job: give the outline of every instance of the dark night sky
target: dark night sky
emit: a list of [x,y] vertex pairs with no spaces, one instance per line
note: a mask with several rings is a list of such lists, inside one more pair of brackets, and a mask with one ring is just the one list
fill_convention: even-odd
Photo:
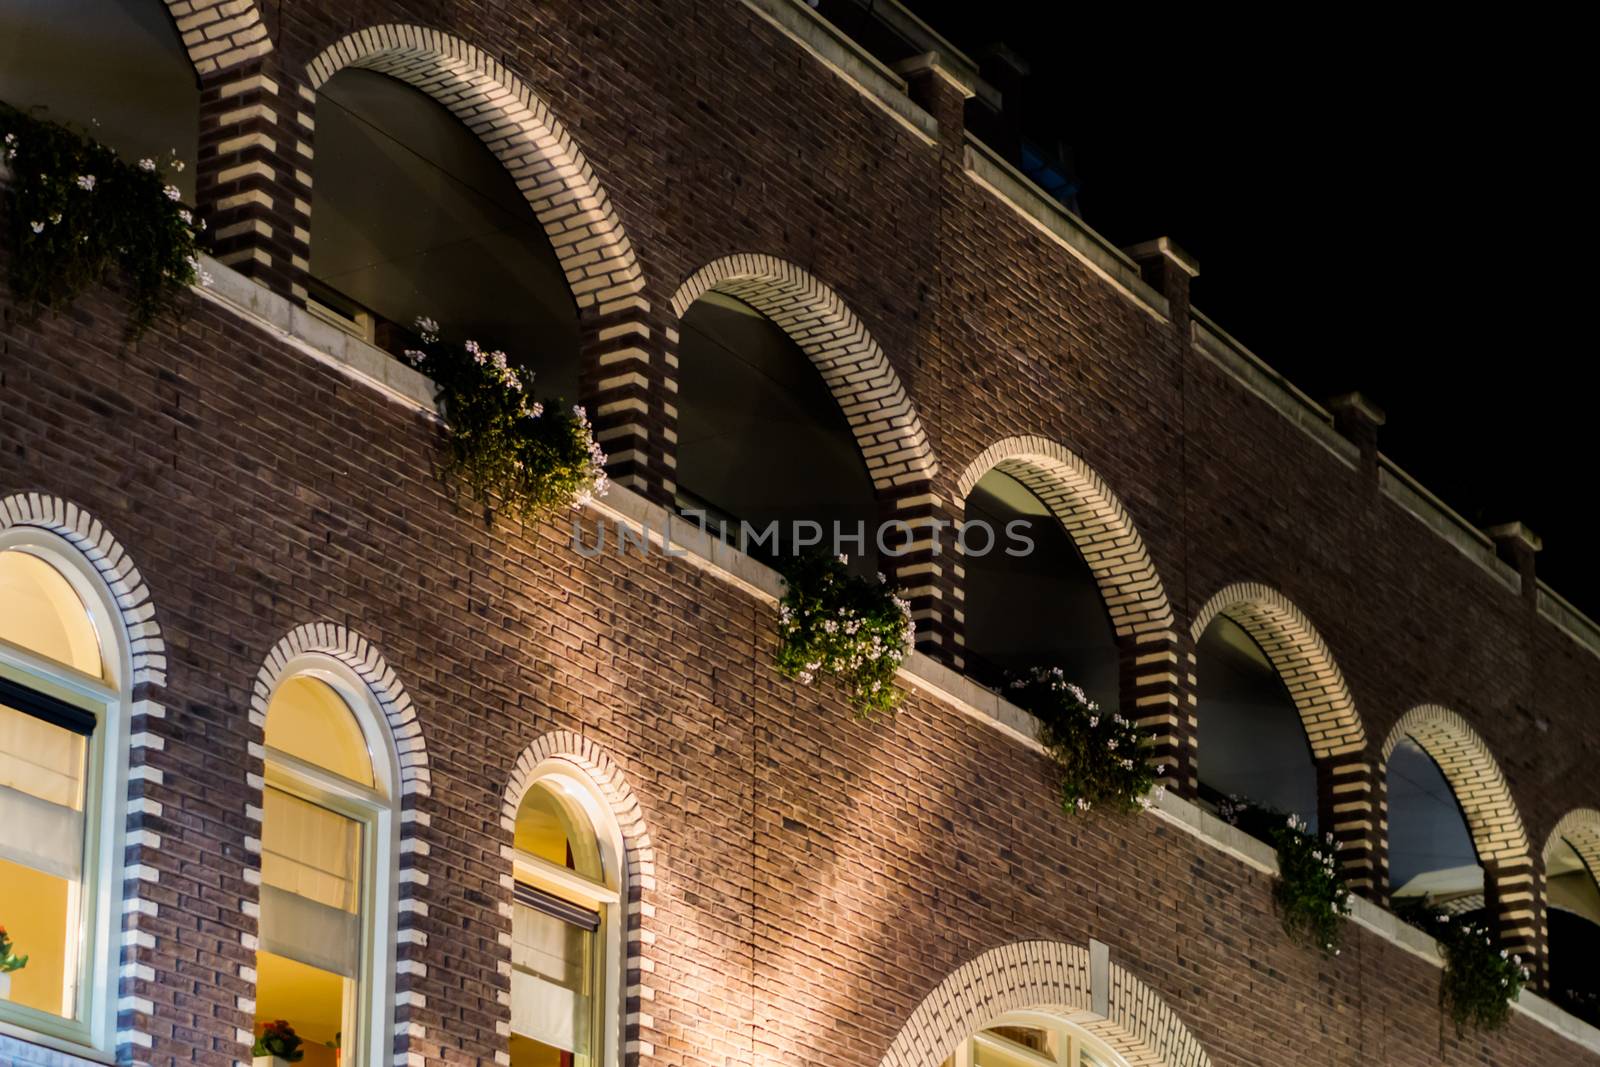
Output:
[[1381,448],[1469,520],[1481,524],[1521,519],[1546,539],[1539,574],[1590,615],[1600,617],[1600,569],[1592,561],[1589,474],[1597,374],[1593,341],[1579,329],[1588,316],[1595,215],[1579,185],[1590,180],[1588,99],[1576,26],[1462,22],[1459,8],[1449,22],[1332,8],[1330,21],[1289,24],[1278,14],[1221,25],[1214,14],[1182,16],[1142,7],[1132,16],[1042,15],[1040,5],[1011,0],[958,3],[906,0],[913,10],[975,57],[990,41],[1004,40],[1033,67],[1024,111],[1031,126],[1053,131],[1073,149],[1085,221],[1121,246],[1167,234],[1200,260],[1194,304],[1315,398],[1359,388],[1388,412]]

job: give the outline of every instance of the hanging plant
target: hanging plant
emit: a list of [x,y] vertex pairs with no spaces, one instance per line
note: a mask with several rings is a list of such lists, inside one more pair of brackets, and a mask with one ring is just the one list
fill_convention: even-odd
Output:
[[1504,1026],[1509,1019],[1511,1006],[1530,975],[1520,956],[1496,947],[1489,927],[1483,920],[1466,916],[1452,916],[1433,908],[1426,913],[1429,920],[1421,924],[1436,939],[1445,962],[1440,989],[1440,1004],[1450,1014],[1459,1035],[1469,1025],[1483,1031],[1492,1031]]
[[1160,789],[1154,782],[1165,770],[1164,766],[1151,767],[1142,750],[1146,738],[1134,722],[1114,712],[1107,714],[1076,685],[1067,680],[1061,668],[1036,668],[1009,683],[1008,696],[1040,721],[1039,738],[1056,770],[1063,810],[1069,814],[1086,812],[1098,805],[1123,812],[1149,807]]
[[780,604],[777,667],[787,676],[809,686],[818,674],[834,675],[848,686],[858,711],[864,715],[896,708],[902,695],[894,683],[895,674],[911,647],[915,635],[908,602],[895,595],[882,573],[873,582],[847,571],[847,558],[814,553],[797,556],[784,571],[785,592]]
[[584,409],[554,401],[548,406],[532,398],[533,373],[510,365],[505,352],[485,350],[471,340],[458,347],[439,342],[436,323],[420,318],[416,324],[424,347],[405,351],[406,360],[433,380],[448,432],[448,455],[443,474],[458,477],[491,521],[500,512],[525,522],[538,520],[564,508],[581,506],[606,492],[605,455],[594,439]]
[[[211,281],[200,269],[196,239],[203,227],[179,201],[179,190],[164,179],[164,167],[151,158],[128,164],[109,148],[60,124],[30,116],[0,103],[0,135],[10,179],[5,198],[11,262],[11,288],[18,302],[35,310],[63,308],[87,287],[118,276],[126,283],[131,306],[128,335],[135,339],[160,316],[173,312],[189,286]],[[168,158],[167,166],[181,171],[183,162]]]
[[1298,815],[1286,813],[1235,794],[1217,803],[1218,814],[1225,821],[1275,848],[1279,873],[1272,893],[1284,928],[1290,939],[1334,957],[1340,954],[1345,921],[1351,910],[1350,892],[1338,870],[1333,834],[1325,834],[1320,840]]

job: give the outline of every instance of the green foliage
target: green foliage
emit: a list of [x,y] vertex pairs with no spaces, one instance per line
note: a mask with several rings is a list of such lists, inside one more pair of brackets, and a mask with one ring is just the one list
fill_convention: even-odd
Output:
[[277,1020],[266,1025],[261,1035],[257,1037],[252,1048],[252,1056],[276,1056],[288,1062],[299,1062],[305,1054],[300,1047],[304,1041],[296,1033],[291,1025],[285,1020]]
[[0,925],[0,974],[9,973],[21,969],[27,965],[29,957],[15,955],[14,946],[5,927]]
[[1436,938],[1445,961],[1440,990],[1440,1005],[1449,1012],[1459,1034],[1469,1025],[1483,1031],[1492,1031],[1504,1026],[1509,1019],[1512,1001],[1517,997],[1530,974],[1519,956],[1495,947],[1492,931],[1483,920],[1467,916],[1451,916],[1434,909],[1420,910],[1420,925]]
[[1274,899],[1285,931],[1293,941],[1333,956],[1339,955],[1345,921],[1351,910],[1350,892],[1338,870],[1334,837],[1327,833],[1320,840],[1311,832],[1304,820],[1234,794],[1218,804],[1218,813],[1227,822],[1274,847],[1280,874],[1274,884]]
[[1037,668],[1009,683],[1008,697],[1033,714],[1040,722],[1040,740],[1056,768],[1063,810],[1069,814],[1090,811],[1096,804],[1128,812],[1149,805],[1155,780],[1166,768],[1150,766],[1142,750],[1145,739],[1136,724],[1117,713],[1104,713],[1077,685],[1067,681],[1061,668]]
[[894,710],[902,696],[894,683],[895,673],[912,645],[915,634],[908,603],[897,596],[880,573],[875,583],[848,572],[845,558],[813,553],[797,556],[785,570],[786,591],[780,605],[777,665],[782,674],[810,685],[818,673],[833,675],[847,684],[860,714]]
[[[6,223],[12,255],[11,286],[17,301],[34,309],[60,310],[86,288],[116,275],[125,281],[132,306],[128,334],[134,339],[158,318],[175,310],[180,297],[196,280],[209,281],[200,272],[196,241],[199,226],[178,199],[178,190],[165,182],[161,165],[147,158],[136,165],[121,160],[110,148],[59,124],[32,117],[0,103],[0,129],[10,180],[6,193]],[[181,169],[182,161],[168,160],[172,167]]]
[[1269,841],[1276,849],[1279,875],[1274,887],[1274,897],[1285,931],[1292,939],[1330,955],[1339,955],[1345,920],[1351,911],[1350,893],[1338,871],[1333,838],[1329,833],[1320,841],[1297,815],[1288,815],[1272,832]]
[[470,340],[460,347],[438,343],[436,323],[418,320],[424,348],[406,351],[407,359],[436,383],[449,437],[449,456],[443,474],[458,477],[491,520],[500,512],[524,522],[534,521],[567,507],[579,506],[606,492],[605,455],[594,440],[584,410],[555,400],[548,406],[531,398],[532,373],[509,365],[505,352],[487,352]]

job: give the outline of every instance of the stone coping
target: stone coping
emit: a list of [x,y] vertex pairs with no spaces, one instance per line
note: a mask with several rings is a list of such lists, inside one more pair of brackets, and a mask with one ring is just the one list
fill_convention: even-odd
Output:
[[938,144],[938,126],[935,118],[906,96],[906,81],[800,0],[743,0],[746,6],[812,55],[927,145]]

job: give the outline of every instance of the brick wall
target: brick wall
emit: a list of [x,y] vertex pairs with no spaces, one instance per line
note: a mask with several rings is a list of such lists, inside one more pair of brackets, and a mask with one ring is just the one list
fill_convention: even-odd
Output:
[[[124,1055],[157,1063],[231,1064],[243,1055],[251,899],[251,696],[269,652],[304,623],[335,623],[372,641],[413,701],[428,760],[415,899],[404,958],[427,963],[411,980],[405,1051],[422,1064],[492,1063],[503,1047],[504,795],[530,747],[560,731],[581,737],[616,768],[649,832],[655,876],[637,911],[643,961],[632,996],[642,1063],[878,1063],[919,1003],[961,964],[1010,941],[1106,942],[1117,965],[1162,999],[1217,1064],[1596,1062],[1524,1015],[1492,1041],[1455,1035],[1436,1007],[1436,969],[1363,930],[1334,961],[1288,945],[1271,910],[1268,877],[1151,817],[1062,819],[1037,756],[952,708],[919,696],[884,722],[857,722],[832,689],[799,689],[772,671],[773,608],[685,561],[579,559],[561,527],[486,530],[433,479],[437,426],[207,302],[127,348],[117,295],[99,291],[63,315],[32,320],[7,303],[0,349],[0,496],[29,489],[69,499],[108,526],[140,567],[168,649],[143,794],[160,807],[138,823],[162,839],[142,894],[160,907],[138,922],[151,972],[124,978],[130,1026],[152,1040]],[[596,421],[630,437],[638,490],[658,498],[671,477],[673,295],[703,266],[747,252],[791,264],[838,296],[900,382],[928,451],[917,515],[960,513],[962,474],[999,441],[1039,437],[1091,472],[1134,528],[1171,614],[1153,665],[1129,645],[1125,677],[1162,712],[1173,753],[1192,749],[1194,700],[1188,628],[1222,589],[1257,582],[1313,622],[1361,724],[1374,834],[1357,843],[1381,857],[1383,743],[1411,708],[1448,707],[1492,755],[1534,854],[1570,808],[1600,806],[1590,775],[1599,742],[1583,727],[1600,662],[1371,484],[1372,472],[1332,454],[1192,348],[1181,300],[1170,323],[1122,295],[966,174],[947,106],[937,144],[915,135],[744,5],[728,0],[665,4],[329,5],[283,0],[265,21],[273,48],[205,76],[209,93],[247,81],[252,103],[250,157],[238,265],[290,297],[309,219],[294,204],[315,166],[303,114],[317,56],[371,25],[421,25],[479,51],[495,77],[526,87],[582,153],[577,187],[600,189],[638,269],[616,308],[584,310],[585,352],[641,365],[637,379],[591,373],[588,399],[632,401]],[[230,173],[217,126],[201,174]],[[951,568],[928,585],[948,602],[959,576]],[[954,643],[960,620],[944,612],[937,631]]]

